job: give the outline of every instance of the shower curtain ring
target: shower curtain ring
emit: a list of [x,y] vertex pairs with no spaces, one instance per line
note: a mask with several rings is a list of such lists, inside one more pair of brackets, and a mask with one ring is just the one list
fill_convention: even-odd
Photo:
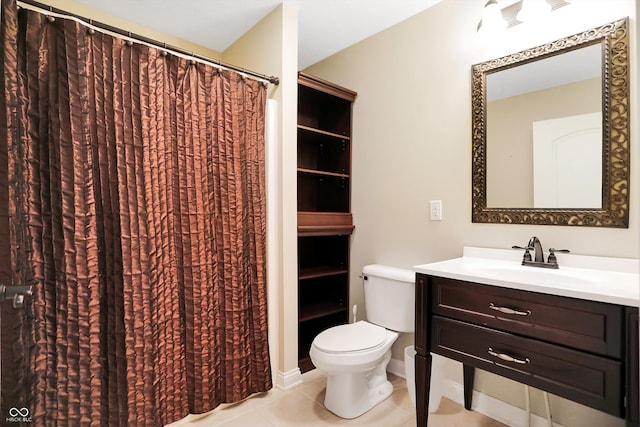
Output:
[[[48,14],[46,18],[49,23],[51,23],[55,22],[55,17],[52,16]],[[53,8],[50,4],[49,9],[49,13],[53,13]]]

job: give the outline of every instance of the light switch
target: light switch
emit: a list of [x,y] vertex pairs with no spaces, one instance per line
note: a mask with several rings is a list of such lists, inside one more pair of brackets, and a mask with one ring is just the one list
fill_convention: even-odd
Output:
[[431,200],[430,203],[430,219],[433,220],[438,220],[436,221],[442,220],[442,201],[440,200]]

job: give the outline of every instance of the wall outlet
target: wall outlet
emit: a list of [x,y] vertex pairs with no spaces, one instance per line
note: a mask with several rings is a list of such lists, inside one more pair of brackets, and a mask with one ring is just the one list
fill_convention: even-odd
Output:
[[439,221],[442,220],[442,201],[440,200],[433,200],[431,201],[430,202],[430,219]]

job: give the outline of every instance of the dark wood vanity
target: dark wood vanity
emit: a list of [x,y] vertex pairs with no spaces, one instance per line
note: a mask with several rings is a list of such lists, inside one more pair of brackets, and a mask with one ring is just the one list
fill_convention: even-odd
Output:
[[465,409],[470,409],[475,367],[479,368],[625,419],[628,426],[638,426],[638,308],[489,285],[418,273],[416,277],[416,380],[417,426],[427,427],[429,390],[431,371],[431,352],[463,363]]

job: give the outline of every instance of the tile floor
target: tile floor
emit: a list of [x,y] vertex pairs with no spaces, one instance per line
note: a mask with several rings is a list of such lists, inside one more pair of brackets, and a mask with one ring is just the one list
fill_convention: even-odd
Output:
[[[389,378],[394,386],[394,391],[391,397],[360,417],[352,420],[341,419],[324,408],[323,404],[326,382],[326,377],[316,369],[303,374],[304,384],[287,391],[275,390],[247,399],[240,403],[222,405],[210,413],[198,416],[193,415],[170,426],[173,427],[277,427],[300,426],[306,427],[337,426],[415,427],[415,416],[404,379],[390,374]],[[443,397],[437,412],[429,415],[429,427],[506,427],[505,425],[476,412],[465,411],[463,407]]]

